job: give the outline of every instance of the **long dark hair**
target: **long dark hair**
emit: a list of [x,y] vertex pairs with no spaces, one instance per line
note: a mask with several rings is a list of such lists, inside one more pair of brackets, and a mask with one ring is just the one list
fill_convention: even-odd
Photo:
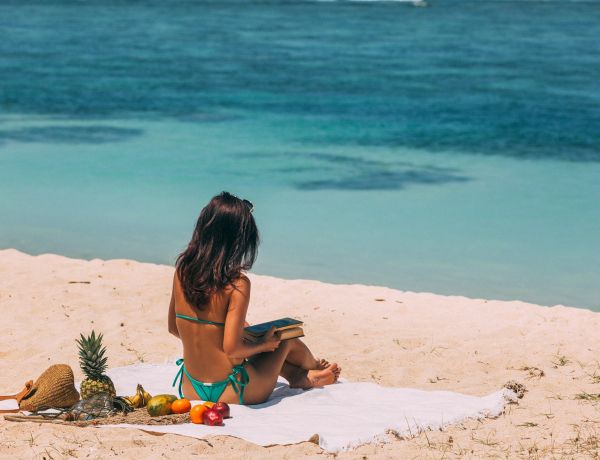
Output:
[[246,203],[225,191],[211,199],[207,206],[200,213],[192,238],[185,251],[177,257],[176,268],[183,293],[188,303],[200,309],[216,294],[230,286],[245,271],[250,270],[256,259],[260,236],[254,219]]

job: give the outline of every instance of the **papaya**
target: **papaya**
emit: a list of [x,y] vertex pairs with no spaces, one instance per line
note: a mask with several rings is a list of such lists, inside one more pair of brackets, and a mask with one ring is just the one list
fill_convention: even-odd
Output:
[[147,411],[151,417],[173,414],[171,407],[173,402],[179,398],[175,397],[177,396],[164,394],[152,397],[147,404]]

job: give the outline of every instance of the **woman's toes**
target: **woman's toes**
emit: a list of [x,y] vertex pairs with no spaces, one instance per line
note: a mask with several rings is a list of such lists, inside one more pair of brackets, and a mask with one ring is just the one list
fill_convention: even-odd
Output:
[[337,368],[334,373],[334,383],[338,383],[337,382],[340,376],[342,370],[341,368]]
[[327,360],[323,359],[316,358],[316,370],[323,370],[328,368],[329,367],[329,363]]

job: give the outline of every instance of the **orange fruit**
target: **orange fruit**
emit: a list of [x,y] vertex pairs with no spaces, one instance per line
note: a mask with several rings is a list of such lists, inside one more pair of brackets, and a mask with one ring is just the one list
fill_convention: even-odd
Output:
[[191,409],[191,403],[186,399],[178,399],[172,403],[171,409],[174,414],[181,414],[189,412]]
[[210,409],[212,409],[215,403],[208,401],[206,402],[204,402],[203,405]]
[[203,424],[203,413],[210,409],[206,406],[202,405],[196,405],[191,409],[190,413],[190,417],[193,423],[198,424]]

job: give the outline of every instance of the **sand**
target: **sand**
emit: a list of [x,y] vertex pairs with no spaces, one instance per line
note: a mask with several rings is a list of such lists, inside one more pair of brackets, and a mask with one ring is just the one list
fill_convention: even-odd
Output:
[[[518,405],[508,405],[502,417],[450,427],[446,432],[424,432],[412,439],[394,439],[383,445],[368,445],[335,456],[340,459],[453,458],[597,458],[600,450],[600,401],[577,398],[600,394],[600,313],[560,306],[546,307],[516,301],[508,302],[398,291],[382,287],[354,285],[346,286],[303,280],[292,281],[251,274],[252,292],[248,321],[255,323],[288,315],[305,321],[306,342],[316,355],[341,364],[346,378],[353,382],[374,382],[383,386],[453,391],[479,396],[490,394],[512,379],[525,384],[528,391]],[[0,395],[18,392],[27,380],[34,379],[52,363],[70,364],[81,380],[75,338],[94,329],[104,333],[111,368],[136,362],[161,363],[181,353],[180,342],[167,332],[166,317],[174,268],[125,260],[76,260],[54,255],[30,256],[11,249],[0,252]],[[0,417],[0,460],[14,459],[121,458],[143,459],[222,458],[238,459],[331,458],[312,442],[289,446],[260,447],[238,439],[222,436],[199,440],[173,435],[156,436],[136,429],[98,429],[9,422]]]

